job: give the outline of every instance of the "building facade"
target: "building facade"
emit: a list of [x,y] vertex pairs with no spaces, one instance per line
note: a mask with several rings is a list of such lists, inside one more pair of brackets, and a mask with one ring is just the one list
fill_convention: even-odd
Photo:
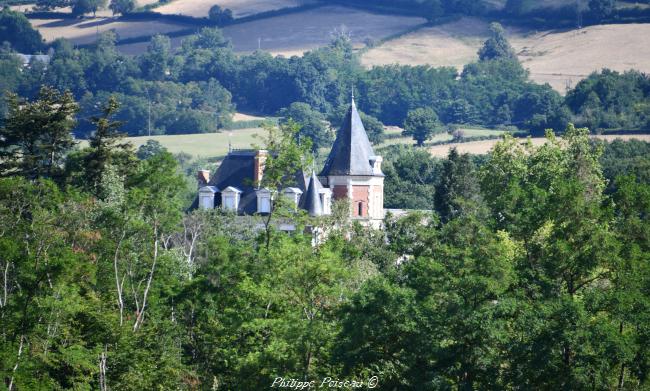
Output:
[[[360,117],[353,98],[351,104],[324,166],[320,174],[300,172],[288,180],[282,192],[296,207],[304,210],[311,216],[331,215],[332,201],[343,200],[349,204],[350,218],[370,226],[379,227],[384,217],[383,197],[384,183],[384,175],[381,169],[382,157],[375,154]],[[247,150],[245,151],[230,151],[217,170],[213,178],[209,178],[209,171],[203,170],[198,172],[199,192],[195,206],[204,209],[221,208],[233,211],[241,215],[266,214],[270,213],[275,195],[271,190],[259,187],[264,173],[264,163],[270,152],[262,150]]]

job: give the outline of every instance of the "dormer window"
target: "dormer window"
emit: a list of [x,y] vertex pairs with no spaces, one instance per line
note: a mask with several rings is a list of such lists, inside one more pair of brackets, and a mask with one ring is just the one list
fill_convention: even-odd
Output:
[[383,160],[384,159],[380,156],[372,156],[369,158],[369,162],[372,169],[374,175],[380,175],[382,174],[381,167]]
[[324,188],[319,191],[319,195],[323,209],[323,214],[326,215],[330,215],[331,213],[331,198],[332,194],[331,190],[327,188]]
[[199,189],[199,208],[206,210],[209,209],[213,209],[215,204],[215,195],[218,191],[217,187],[211,186],[205,186]]
[[256,191],[257,199],[257,213],[271,213],[272,192],[268,189],[264,188]]
[[290,188],[286,188],[283,192],[283,195],[288,199],[291,204],[291,205],[295,210],[298,206],[298,202],[299,204],[300,196],[304,193],[298,188],[292,187],[288,187]]
[[222,209],[232,211],[237,211],[239,207],[240,196],[242,192],[238,189],[234,187],[230,186],[225,189],[221,192],[222,200]]

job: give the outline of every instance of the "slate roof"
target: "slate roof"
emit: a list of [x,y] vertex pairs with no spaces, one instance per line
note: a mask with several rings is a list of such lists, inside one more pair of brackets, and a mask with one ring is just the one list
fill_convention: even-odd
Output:
[[307,191],[303,196],[299,205],[299,207],[307,211],[310,216],[314,217],[323,215],[324,210],[320,196],[319,192],[322,187],[322,185],[316,176],[314,171],[312,173]]
[[[227,155],[222,162],[208,184],[219,189],[226,189],[229,187],[234,187],[241,191],[238,209],[238,214],[253,214],[257,212],[257,196],[253,181],[254,177],[256,150],[233,150]],[[310,178],[301,170],[292,177],[287,179],[283,185],[284,188],[293,187],[300,189],[303,193],[299,202],[299,206],[303,204]],[[221,196],[219,193],[215,198],[215,208],[221,206]],[[192,206],[194,208],[199,205],[196,199]],[[321,190],[322,186],[319,181],[317,190]]]
[[373,168],[370,163],[370,158],[375,156],[374,152],[358,112],[353,97],[351,104],[342,126],[338,133],[323,170],[319,176],[346,175],[373,176]]

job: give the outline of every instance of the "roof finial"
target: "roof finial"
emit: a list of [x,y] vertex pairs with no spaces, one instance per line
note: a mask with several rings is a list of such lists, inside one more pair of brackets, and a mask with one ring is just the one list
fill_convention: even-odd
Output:
[[232,132],[229,132],[229,135],[228,150],[229,155],[232,151]]
[[353,103],[354,101],[354,85],[352,85],[351,88],[351,99]]

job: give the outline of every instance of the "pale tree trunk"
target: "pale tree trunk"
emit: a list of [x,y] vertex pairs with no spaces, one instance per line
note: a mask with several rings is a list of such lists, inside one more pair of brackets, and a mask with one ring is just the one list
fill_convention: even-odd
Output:
[[146,308],[146,304],[148,295],[151,285],[157,261],[159,241],[157,227],[154,223],[154,253],[152,265],[150,271],[145,289],[143,293],[142,302],[142,306],[136,318],[133,328],[134,332],[138,330],[142,323],[144,319],[144,315]]
[[11,264],[8,260],[4,267],[3,278],[3,296],[0,300],[0,308],[4,308],[7,304],[8,292],[8,273],[10,265]]
[[124,309],[123,294],[123,284],[124,278],[120,282],[118,264],[119,252],[121,244],[125,237],[127,231],[123,231],[120,239],[118,242],[114,255],[114,266],[115,278],[117,293],[117,298],[120,314],[120,326],[124,325],[123,324],[123,313]]
[[14,376],[19,366],[19,361],[22,354],[23,347],[24,343],[24,335],[21,335],[20,340],[16,363],[12,371],[12,374],[8,388],[9,391],[12,391],[13,389]]
[[106,371],[107,353],[106,346],[100,355],[100,360],[99,364],[100,376],[99,380],[100,386],[100,391],[107,391],[108,389],[106,383]]
[[184,229],[183,234],[182,247],[188,266],[192,267],[194,263],[194,254],[196,243],[201,235],[204,223],[201,216],[195,216],[190,216],[183,219],[183,227]]

